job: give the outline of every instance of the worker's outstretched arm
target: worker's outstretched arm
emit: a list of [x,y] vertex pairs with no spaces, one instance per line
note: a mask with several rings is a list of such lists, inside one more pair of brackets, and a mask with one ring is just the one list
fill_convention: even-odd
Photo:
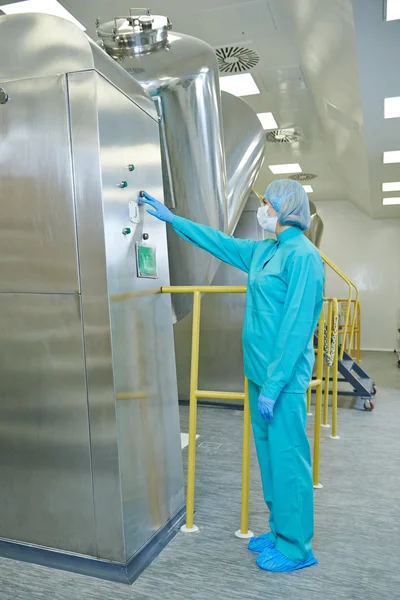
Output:
[[310,255],[296,258],[288,264],[288,287],[283,316],[276,342],[261,393],[265,397],[275,402],[283,390],[291,380],[298,362],[311,340],[316,327],[323,304],[323,286],[324,278],[322,264],[318,256]]
[[223,261],[247,273],[248,273],[255,246],[258,242],[250,240],[244,240],[231,237],[220,231],[211,228],[174,215],[167,207],[144,192],[142,198],[142,202],[149,205],[152,208],[146,212],[160,219],[171,224],[176,232],[184,239],[194,245],[208,252]]

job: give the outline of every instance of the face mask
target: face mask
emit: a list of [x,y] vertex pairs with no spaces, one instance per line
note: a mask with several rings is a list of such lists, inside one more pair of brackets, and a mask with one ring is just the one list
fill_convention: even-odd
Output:
[[268,232],[275,234],[278,221],[278,216],[268,216],[268,206],[264,205],[266,206],[259,207],[257,213],[257,218],[259,223],[262,228]]

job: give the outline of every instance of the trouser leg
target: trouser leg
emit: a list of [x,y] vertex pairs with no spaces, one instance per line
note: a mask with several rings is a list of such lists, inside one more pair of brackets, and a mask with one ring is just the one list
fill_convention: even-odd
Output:
[[269,449],[269,425],[260,415],[258,409],[258,398],[260,394],[260,387],[253,382],[249,380],[249,400],[252,426],[255,443],[259,465],[261,476],[264,498],[270,512],[269,523],[273,539],[276,535],[274,521],[274,513],[272,487],[271,465]]
[[268,427],[268,443],[270,467],[269,481],[272,489],[272,502],[274,518],[275,533],[277,537],[276,548],[289,559],[296,562],[301,562],[307,559],[312,552],[311,542],[314,532],[314,506],[310,448],[306,432],[306,396],[301,394],[281,394],[276,403],[273,422]]

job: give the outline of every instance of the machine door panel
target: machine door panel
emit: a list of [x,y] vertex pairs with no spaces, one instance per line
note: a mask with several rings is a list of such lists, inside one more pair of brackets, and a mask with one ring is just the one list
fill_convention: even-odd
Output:
[[[143,205],[133,214],[130,203],[136,203],[139,191],[144,189],[161,200],[163,193],[158,124],[109,83],[98,76],[99,125],[103,195],[103,205],[108,287],[110,295],[110,305],[114,370],[116,390],[119,454],[121,469],[126,553],[129,558],[183,505],[183,480],[171,306],[170,298],[159,292],[160,287],[169,283],[168,260],[165,224],[148,215]],[[150,248],[155,258],[155,271],[150,278],[138,278],[137,263],[137,244],[145,245],[146,253]]]
[[96,555],[92,480],[90,456],[87,400],[80,314],[80,297],[76,295],[0,293],[0,537],[85,554]]
[[74,292],[79,291],[73,194],[65,76],[58,76],[1,83],[9,98],[5,104],[0,104],[0,292],[16,292],[55,293]]

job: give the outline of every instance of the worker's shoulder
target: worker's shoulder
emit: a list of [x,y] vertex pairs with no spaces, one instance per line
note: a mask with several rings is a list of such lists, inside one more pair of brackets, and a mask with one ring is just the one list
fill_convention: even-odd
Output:
[[319,252],[313,243],[303,234],[296,239],[292,246],[292,253],[293,258],[302,258],[306,259],[315,260],[318,264],[322,265],[322,260],[321,256]]
[[267,238],[269,239],[257,240],[259,241],[254,241],[254,249],[262,252],[267,248],[271,246],[276,245],[276,240],[271,238]]

